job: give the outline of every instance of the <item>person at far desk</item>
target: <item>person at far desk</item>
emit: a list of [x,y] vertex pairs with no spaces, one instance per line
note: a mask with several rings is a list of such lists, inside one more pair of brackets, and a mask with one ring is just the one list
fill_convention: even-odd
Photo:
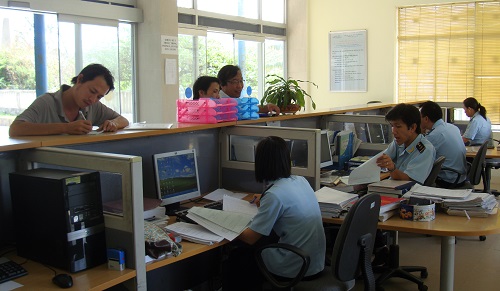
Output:
[[63,84],[58,92],[52,93],[47,93],[39,97],[23,112],[17,117],[11,125],[9,131],[9,136],[48,135],[64,134],[81,135],[89,133],[92,129],[93,125],[99,126],[98,131],[114,132],[125,127],[129,124],[128,120],[113,110],[98,101],[114,89],[114,79],[109,70],[105,67],[99,64],[90,64],[71,80],[73,87]]
[[[291,175],[291,166],[290,153],[285,141],[281,137],[269,136],[260,141],[256,147],[255,162],[255,176],[257,181],[267,183],[268,187],[262,194],[254,197],[258,207],[258,211],[248,228],[243,231],[237,238],[246,244],[231,251],[223,269],[223,290],[261,290],[263,278],[258,268],[254,255],[254,245],[261,239],[270,235],[273,230],[279,238],[279,242],[294,245],[309,254],[311,261],[304,280],[311,280],[318,276],[324,268],[326,246],[321,214],[314,191],[304,177]],[[281,277],[292,278],[298,273],[302,263],[299,257],[291,253],[276,249],[267,249],[263,257],[264,261],[271,272]]]
[[[218,78],[221,86],[220,94],[221,98],[239,98],[243,89],[244,84],[245,80],[243,80],[241,69],[237,66],[233,65],[226,65],[219,70],[217,78]],[[259,105],[259,113],[270,113],[275,112],[278,116],[280,113],[280,108],[274,104],[269,103],[263,106]]]
[[442,118],[442,109],[438,104],[432,101],[427,101],[420,105],[421,127],[427,140],[431,142],[434,146],[436,151],[436,157],[444,156],[445,160],[436,180],[436,186],[443,188],[454,188],[463,186],[467,177],[466,160],[466,150],[459,130],[457,126],[444,122]]
[[215,77],[209,76],[200,76],[195,82],[193,86],[193,100],[197,100],[200,98],[212,98],[219,99],[220,97],[219,90],[220,92],[220,86],[219,79]]
[[391,179],[400,180],[414,180],[422,185],[431,171],[435,158],[435,151],[434,147],[421,133],[421,118],[419,110],[415,106],[403,103],[394,107],[387,113],[385,118],[390,124],[394,138],[393,142],[388,146],[383,155],[377,159],[377,165],[382,168],[386,168],[390,173]]
[[491,128],[491,121],[487,118],[486,113],[486,108],[479,103],[474,97],[468,97],[463,102],[463,106],[465,113],[470,119],[470,120],[464,133],[462,136],[463,141],[465,145],[481,145],[486,141],[491,138],[492,131]]

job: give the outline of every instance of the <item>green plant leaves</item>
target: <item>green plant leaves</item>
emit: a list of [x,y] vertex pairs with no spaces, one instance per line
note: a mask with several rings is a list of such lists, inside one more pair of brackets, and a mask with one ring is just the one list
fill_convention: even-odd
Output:
[[316,105],[309,94],[305,90],[301,88],[299,83],[309,83],[313,85],[317,88],[318,87],[314,82],[308,81],[289,79],[287,80],[280,76],[273,74],[266,76],[267,82],[266,80],[267,89],[265,90],[263,99],[261,101],[261,105],[271,103],[276,105],[281,108],[286,106],[290,104],[296,104],[301,106],[301,108],[305,108],[305,96],[308,96],[311,100],[312,105],[313,109],[316,109]]

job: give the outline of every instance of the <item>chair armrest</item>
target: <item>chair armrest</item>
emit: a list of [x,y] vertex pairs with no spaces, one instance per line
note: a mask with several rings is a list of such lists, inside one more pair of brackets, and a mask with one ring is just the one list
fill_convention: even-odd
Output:
[[[255,254],[256,258],[257,264],[261,272],[264,276],[274,287],[279,288],[290,288],[298,284],[302,279],[306,273],[309,267],[310,263],[310,258],[308,254],[301,249],[292,245],[283,243],[273,243],[261,247],[257,249]],[[262,258],[262,252],[265,250],[270,248],[283,249],[294,253],[302,259],[302,264],[301,268],[295,278],[291,280],[286,282],[277,280],[273,275],[267,268]]]

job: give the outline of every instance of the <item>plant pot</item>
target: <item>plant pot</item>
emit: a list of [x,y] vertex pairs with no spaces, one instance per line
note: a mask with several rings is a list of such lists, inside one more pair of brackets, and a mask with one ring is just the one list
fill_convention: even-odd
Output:
[[300,105],[294,104],[289,104],[289,105],[282,107],[280,107],[280,112],[283,114],[294,114],[301,109]]

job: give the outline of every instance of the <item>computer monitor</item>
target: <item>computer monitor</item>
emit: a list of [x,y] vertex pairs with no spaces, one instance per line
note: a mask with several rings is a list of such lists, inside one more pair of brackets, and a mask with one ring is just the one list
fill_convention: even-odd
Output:
[[333,165],[332,157],[331,146],[330,134],[328,130],[323,130],[321,131],[320,144],[320,167],[322,168],[327,167]]
[[157,154],[153,155],[156,187],[158,198],[162,200],[162,205],[166,206],[167,214],[171,214],[177,210],[180,210],[180,202],[186,200],[198,197],[200,196],[200,191],[196,155],[195,149],[190,149]]

